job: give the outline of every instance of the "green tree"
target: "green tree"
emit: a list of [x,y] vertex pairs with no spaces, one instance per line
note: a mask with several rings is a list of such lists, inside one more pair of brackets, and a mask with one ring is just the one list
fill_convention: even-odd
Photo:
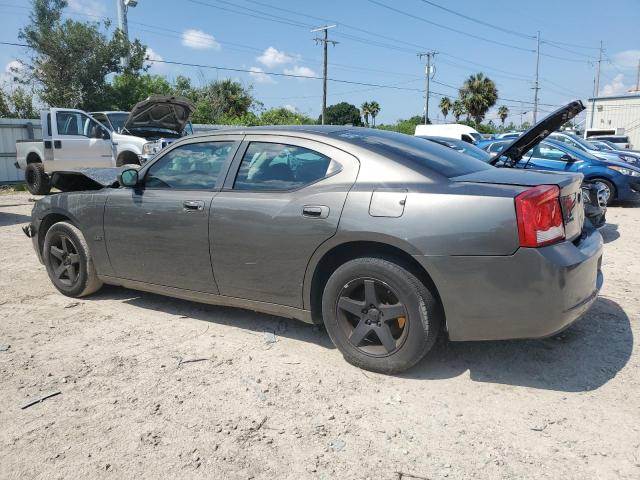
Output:
[[409,135],[414,135],[416,126],[424,123],[424,115],[416,115],[408,119],[403,119],[399,120],[394,124],[383,124],[377,127],[378,129],[385,130],[394,131],[399,133],[403,133]]
[[459,91],[460,98],[464,105],[467,112],[474,120],[477,125],[479,125],[487,112],[496,102],[498,97],[498,92],[495,83],[481,72],[468,77]]
[[304,125],[315,124],[314,120],[300,113],[292,111],[283,107],[267,110],[260,115],[260,123],[263,125]]
[[110,109],[129,111],[137,103],[152,95],[168,95],[173,93],[173,86],[163,76],[146,74],[139,75],[131,73],[124,73],[113,78],[111,86],[111,92]]
[[[356,106],[346,102],[342,102],[334,105],[328,106],[325,112],[325,123],[331,125],[346,125],[350,124],[356,126],[362,126],[362,121],[360,116],[360,112]],[[319,124],[321,121],[321,115],[318,120]]]
[[458,99],[453,102],[452,107],[452,113],[456,122],[460,122],[460,117],[464,115],[466,112],[465,106],[461,100]]
[[5,92],[1,89],[0,90],[0,117],[6,118],[11,116],[9,114],[10,112],[9,107],[6,96]]
[[[19,31],[19,38],[29,46],[31,54],[27,62],[22,62],[24,67],[21,80],[35,85],[40,98],[47,104],[52,106],[80,108],[85,110],[102,109],[109,105],[111,89],[106,77],[112,73],[135,72],[143,68],[145,48],[139,41],[128,42],[120,31],[116,30],[109,38],[101,32],[101,27],[109,30],[110,22],[80,22],[70,19],[62,20],[63,11],[67,6],[67,0],[32,0],[32,8],[29,24]],[[120,63],[120,57],[129,56],[130,60],[129,67],[125,70]]]
[[12,118],[31,119],[39,118],[39,114],[33,105],[33,95],[22,87],[16,87],[12,93],[8,97],[11,108],[11,112],[10,113]]
[[504,105],[503,105],[499,107],[497,112],[502,124],[502,128],[504,131],[504,128],[505,122],[509,114],[509,108]]
[[367,128],[369,125],[369,118],[371,111],[370,112],[371,107],[369,102],[365,102],[361,104],[360,112],[364,120],[364,124]]
[[370,102],[369,103],[369,112],[371,116],[372,120],[372,125],[375,129],[376,125],[376,118],[380,112],[381,108],[378,102],[376,101],[372,101]]
[[448,115],[453,105],[451,100],[449,97],[443,96],[445,97],[442,97],[439,103],[439,107],[443,115],[445,122]]

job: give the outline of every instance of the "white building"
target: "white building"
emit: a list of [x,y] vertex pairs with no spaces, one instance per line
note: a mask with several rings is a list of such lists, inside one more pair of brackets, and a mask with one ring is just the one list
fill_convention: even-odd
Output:
[[589,98],[587,103],[586,118],[584,128],[605,129],[616,129],[618,134],[629,136],[630,141],[634,149],[640,149],[640,91],[636,91],[626,94],[614,96]]

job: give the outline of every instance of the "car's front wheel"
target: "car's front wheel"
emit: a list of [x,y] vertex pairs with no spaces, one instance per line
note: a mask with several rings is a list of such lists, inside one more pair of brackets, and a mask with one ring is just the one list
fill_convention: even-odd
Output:
[[342,265],[331,275],[325,287],[322,302],[324,324],[333,342],[347,361],[361,368],[387,374],[398,373],[411,367],[421,360],[435,343],[441,324],[441,311],[437,300],[427,287],[404,265],[380,258],[357,258]]
[[80,230],[68,222],[59,222],[51,226],[45,236],[42,255],[49,277],[56,288],[64,295],[77,298],[93,293],[101,288],[102,284],[97,275],[88,246]]

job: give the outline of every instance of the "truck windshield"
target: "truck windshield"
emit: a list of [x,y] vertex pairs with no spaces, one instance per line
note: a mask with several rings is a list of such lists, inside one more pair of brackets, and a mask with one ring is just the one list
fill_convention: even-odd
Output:
[[121,132],[130,114],[124,113],[111,113],[106,115],[107,116],[111,124],[116,132]]

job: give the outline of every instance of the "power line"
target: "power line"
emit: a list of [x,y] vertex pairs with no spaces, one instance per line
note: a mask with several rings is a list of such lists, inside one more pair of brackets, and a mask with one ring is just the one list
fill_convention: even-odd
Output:
[[534,50],[529,49],[512,45],[476,35],[460,30],[437,23],[424,18],[387,5],[376,0],[366,0],[369,2],[397,13],[423,22],[436,27],[454,32],[455,33],[491,43],[513,49],[532,53]]
[[427,0],[421,0],[422,2],[432,6],[439,9],[446,11],[452,14],[473,22],[495,29],[504,33],[508,33],[522,38],[535,39],[535,36],[528,35],[523,33],[508,29],[501,26],[495,25],[461,13],[459,12],[440,5],[434,2]]

